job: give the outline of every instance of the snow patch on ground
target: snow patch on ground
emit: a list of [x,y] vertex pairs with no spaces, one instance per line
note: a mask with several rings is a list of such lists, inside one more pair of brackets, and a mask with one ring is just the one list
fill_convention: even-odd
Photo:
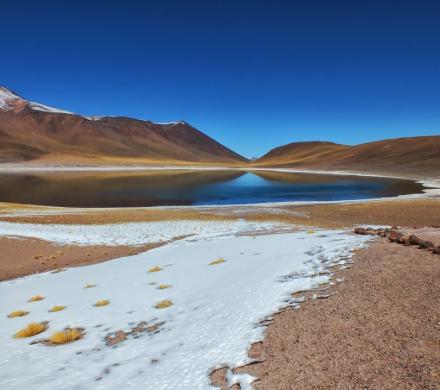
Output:
[[[263,339],[264,327],[258,323],[283,307],[299,304],[291,296],[292,292],[313,288],[329,280],[328,266],[349,263],[353,248],[364,246],[369,237],[349,235],[341,231],[319,231],[311,234],[305,232],[265,235],[253,237],[230,237],[219,240],[205,240],[194,242],[178,242],[144,253],[90,266],[69,269],[64,272],[40,274],[0,283],[0,388],[5,389],[131,389],[210,389],[209,373],[212,369],[227,366],[229,383],[241,383],[244,388],[249,388],[252,377],[233,374],[231,368],[250,362],[246,353],[251,343]],[[85,338],[63,346],[50,347],[29,342],[41,339],[68,326],[85,328]],[[164,322],[157,332],[139,334],[138,338],[132,337],[112,347],[105,345],[104,336],[119,330],[128,331],[141,321],[152,323]],[[29,339],[13,339],[14,333],[32,321],[49,321],[49,330]],[[26,316],[12,319],[6,317],[9,312],[20,309],[31,312]],[[170,300],[174,305],[164,309],[156,309],[154,305],[163,300]],[[92,305],[100,299],[110,299],[110,305],[98,308]],[[47,312],[54,305],[66,305],[67,309],[54,313]],[[45,300],[29,303],[28,298],[38,294],[44,296]],[[222,257],[224,261],[212,266],[208,263]],[[62,228],[59,233],[67,239],[69,233]],[[160,272],[148,272],[151,267],[160,267]],[[97,284],[92,288],[83,289],[86,283]],[[160,284],[172,285],[166,289],[157,289]],[[88,237],[96,241],[95,232]],[[72,241],[83,240],[81,234]],[[136,236],[136,228],[129,232]]]
[[112,246],[125,245],[139,245],[161,241],[166,241],[179,236],[191,236],[186,240],[205,239],[210,239],[221,236],[228,237],[238,234],[245,234],[246,232],[257,233],[269,232],[273,230],[293,230],[291,225],[268,222],[262,222],[254,223],[241,220],[233,221],[179,221],[146,222],[99,225],[63,225],[31,224],[4,222],[0,222],[0,236],[13,236],[30,237],[50,241],[62,245],[108,245]]

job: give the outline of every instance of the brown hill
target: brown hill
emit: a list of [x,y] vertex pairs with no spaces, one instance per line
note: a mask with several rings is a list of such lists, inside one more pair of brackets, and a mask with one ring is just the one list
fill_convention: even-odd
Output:
[[123,117],[85,117],[27,101],[4,87],[0,87],[0,162],[16,162],[29,161],[45,163],[103,163],[107,164],[116,163],[172,163],[176,164],[195,163],[234,164],[243,163],[247,160],[185,122],[175,122],[167,124],[161,124]]
[[344,170],[362,172],[370,172],[386,174],[413,175],[425,176],[429,175],[438,176],[440,172],[440,136],[416,137],[391,139],[373,142],[352,146],[340,145],[327,142],[311,142],[293,143],[273,149],[265,155],[252,163],[253,166],[282,167],[292,167],[300,169],[333,170]]
[[315,162],[325,158],[329,154],[349,148],[349,146],[342,145],[329,142],[315,141],[309,142],[296,142],[281,146],[273,149],[260,158],[253,162],[253,165],[272,165],[274,164],[280,166],[288,164],[290,166],[297,164],[301,164],[308,163],[312,164]]

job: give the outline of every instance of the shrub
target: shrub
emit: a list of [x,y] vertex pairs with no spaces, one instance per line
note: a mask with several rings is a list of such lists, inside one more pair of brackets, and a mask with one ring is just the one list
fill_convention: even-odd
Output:
[[159,302],[154,306],[156,309],[162,309],[167,308],[173,305],[172,301],[168,300],[164,300]]
[[215,265],[220,264],[226,262],[223,258],[219,258],[209,263],[209,265]]
[[108,305],[111,302],[108,300],[101,300],[97,301],[94,305],[96,307],[100,307]]
[[29,312],[21,310],[16,310],[18,311],[14,311],[10,313],[9,313],[7,317],[10,318],[22,317],[28,314],[29,314]]
[[96,284],[86,284],[84,287],[85,289],[90,288],[92,288],[96,286]]
[[157,289],[166,289],[172,287],[172,285],[164,284],[162,284],[158,286]]
[[162,271],[162,268],[158,266],[156,266],[151,268],[147,271],[150,273]]
[[50,312],[56,312],[64,310],[67,306],[64,306],[56,305],[52,307],[49,311]]
[[47,329],[47,325],[43,323],[37,323],[33,322],[31,323],[30,323],[24,328],[17,332],[14,336],[14,338],[22,338],[31,337],[35,335],[39,334],[43,332]]
[[33,302],[40,301],[44,299],[44,297],[40,295],[37,295],[32,297],[27,301],[29,302]]
[[49,340],[48,340],[50,344],[60,345],[72,342],[81,338],[82,337],[82,333],[80,329],[73,328],[69,328],[62,331],[60,331],[56,332],[50,336]]

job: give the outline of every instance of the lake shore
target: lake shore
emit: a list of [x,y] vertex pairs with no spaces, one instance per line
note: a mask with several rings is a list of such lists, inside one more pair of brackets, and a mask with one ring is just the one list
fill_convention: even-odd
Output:
[[240,206],[210,207],[124,208],[108,209],[83,209],[35,206],[12,204],[0,204],[0,221],[39,224],[115,224],[137,222],[166,221],[236,221],[241,219],[249,221],[277,221],[296,225],[327,228],[350,228],[356,225],[397,225],[410,227],[415,226],[421,227],[434,225],[439,223],[440,203],[435,197],[424,199],[401,199],[355,202],[343,202],[291,205]]

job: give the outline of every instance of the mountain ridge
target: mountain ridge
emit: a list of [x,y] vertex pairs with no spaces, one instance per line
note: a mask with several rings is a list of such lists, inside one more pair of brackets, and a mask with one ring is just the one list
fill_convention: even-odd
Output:
[[87,117],[26,100],[5,87],[0,87],[0,162],[6,163],[26,161],[52,163],[63,162],[72,164],[79,163],[145,163],[149,164],[162,163],[239,164],[247,161],[244,157],[226,147],[184,121],[160,123],[121,116]]

